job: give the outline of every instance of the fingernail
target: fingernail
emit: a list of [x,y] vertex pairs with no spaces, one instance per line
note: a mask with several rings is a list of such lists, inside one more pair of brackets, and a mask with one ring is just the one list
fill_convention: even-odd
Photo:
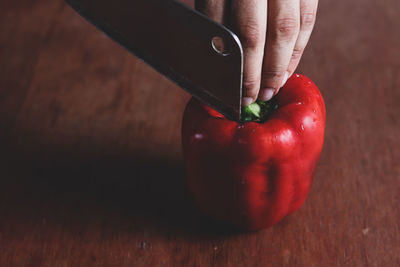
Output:
[[273,88],[264,88],[260,90],[259,95],[259,99],[262,101],[266,101],[270,100],[273,96],[275,91]]
[[253,103],[253,98],[249,97],[243,97],[242,100],[242,104],[243,106],[247,106]]
[[282,82],[281,87],[283,87],[287,81],[289,77],[289,73],[287,72],[285,72],[284,77]]

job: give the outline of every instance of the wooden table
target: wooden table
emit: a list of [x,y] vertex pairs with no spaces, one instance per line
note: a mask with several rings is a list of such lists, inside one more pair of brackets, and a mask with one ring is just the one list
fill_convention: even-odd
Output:
[[193,207],[185,190],[180,141],[181,116],[189,95],[120,47],[82,19],[61,1],[46,0],[34,1],[0,1],[0,142],[1,146],[0,205],[0,266],[400,266],[400,52],[400,2],[396,0],[375,1],[371,0],[321,1],[316,29],[298,71],[311,77],[321,89],[327,104],[327,123],[325,145],[308,199],[300,210],[273,227],[259,232],[237,233],[209,224]]

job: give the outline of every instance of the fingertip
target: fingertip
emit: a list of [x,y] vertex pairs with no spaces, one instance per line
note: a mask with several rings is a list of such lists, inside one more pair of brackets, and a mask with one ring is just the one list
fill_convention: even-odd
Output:
[[254,102],[252,97],[243,97],[242,100],[242,106],[247,106],[253,103]]
[[264,88],[260,90],[259,95],[259,99],[262,101],[268,101],[274,96],[275,90],[272,88]]

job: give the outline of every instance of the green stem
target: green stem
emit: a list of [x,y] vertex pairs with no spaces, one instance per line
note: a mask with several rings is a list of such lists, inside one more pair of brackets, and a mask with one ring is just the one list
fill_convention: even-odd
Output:
[[262,122],[266,121],[271,114],[278,108],[278,105],[272,100],[264,102],[262,101],[257,100],[257,101],[253,103],[248,106],[242,108],[241,120],[244,122],[252,122],[250,121],[258,122]]

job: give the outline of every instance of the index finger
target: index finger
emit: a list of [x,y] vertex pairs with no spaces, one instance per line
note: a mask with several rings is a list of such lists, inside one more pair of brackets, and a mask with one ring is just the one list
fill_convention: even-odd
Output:
[[260,86],[262,62],[264,52],[267,16],[267,0],[232,0],[230,24],[238,35],[243,47],[243,93],[242,103],[245,107],[253,102],[257,99]]

